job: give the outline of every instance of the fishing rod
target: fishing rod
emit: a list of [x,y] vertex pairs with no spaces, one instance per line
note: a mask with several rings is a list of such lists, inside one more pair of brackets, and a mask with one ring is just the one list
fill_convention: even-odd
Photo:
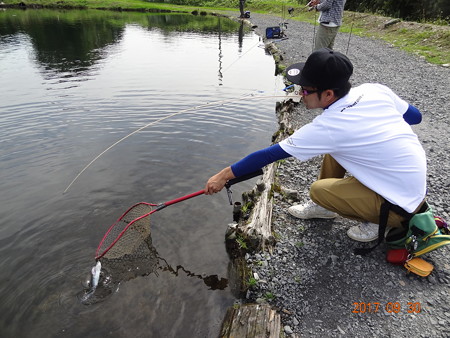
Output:
[[349,48],[350,44],[350,40],[352,36],[352,33],[355,20],[355,12],[353,12],[352,18],[352,22],[350,30],[348,42],[347,46],[346,55],[348,55]]
[[[312,52],[314,52],[315,42],[316,31],[317,15],[317,11],[313,11],[315,12],[314,17],[314,24],[313,33],[312,48]],[[313,8],[315,7],[310,7]]]
[[286,98],[286,95],[273,95],[269,96],[265,95],[260,95],[246,94],[246,95],[238,97],[223,100],[215,101],[182,110],[168,115],[151,122],[137,129],[123,137],[108,147],[99,154],[88,163],[75,177],[66,188],[63,193],[64,195],[75,182],[91,165],[108,151],[123,141],[127,139],[133,135],[149,127],[165,120],[179,115],[191,111],[193,111],[212,106],[218,106],[246,99],[249,100],[258,99],[281,98]]
[[[225,104],[234,102],[245,99],[282,98],[286,98],[286,96],[250,96],[253,94],[248,94],[241,97],[222,100],[212,102],[193,107],[179,111],[158,119],[143,126],[137,129],[125,136],[120,139],[108,147],[90,161],[75,177],[66,188],[63,193],[64,195],[75,182],[91,165],[108,151],[123,141],[135,134],[149,127],[172,117],[191,111],[193,111],[212,106]],[[250,48],[244,53],[229,65],[222,73],[226,71],[230,68],[238,61],[255,47],[260,44],[260,40]]]

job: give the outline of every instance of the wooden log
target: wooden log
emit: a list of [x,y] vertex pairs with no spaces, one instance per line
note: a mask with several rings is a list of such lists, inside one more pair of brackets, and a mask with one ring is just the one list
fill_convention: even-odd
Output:
[[281,322],[280,315],[267,304],[246,304],[236,308],[230,307],[227,311],[221,330],[219,337],[224,338],[279,338],[281,331]]
[[275,63],[276,68],[275,71],[275,75],[281,74],[284,70],[286,68],[284,64],[283,66],[282,60],[283,62],[283,56],[281,52],[274,43],[267,43],[265,46],[265,50],[273,56]]
[[[242,257],[247,251],[259,251],[264,250],[271,251],[275,240],[272,233],[271,222],[272,218],[273,196],[274,190],[280,193],[283,189],[277,186],[275,180],[275,175],[278,164],[273,163],[265,167],[264,173],[262,178],[251,191],[243,194],[244,205],[240,214],[245,215],[242,219],[238,220],[237,224],[233,224],[228,228],[226,236],[226,246],[231,258]],[[297,126],[294,125],[293,113],[296,103],[289,101],[277,104],[277,116],[280,128],[272,137],[272,142],[278,142],[292,134],[294,130]],[[234,215],[238,214],[234,210]]]
[[390,20],[385,23],[384,24],[384,28],[386,28],[399,22],[400,22],[400,19],[397,18],[395,19]]
[[250,242],[253,249],[265,250],[275,242],[272,234],[271,225],[273,201],[272,192],[272,185],[276,168],[276,163],[272,163],[266,167],[262,179],[263,184],[260,183],[254,188],[256,196],[255,204],[251,214],[250,220],[247,220],[238,224],[238,230],[240,234]]
[[[273,190],[275,183],[275,174],[277,167],[277,163],[273,163],[265,167],[263,176],[251,192],[242,197],[252,199],[253,207],[249,219],[244,219],[240,221],[234,231],[241,236],[248,242],[250,250],[270,250],[274,243],[271,226],[273,201]],[[272,142],[278,142],[290,135],[294,131],[293,118],[292,116],[295,104],[290,100],[277,105],[277,116],[280,128],[272,138]]]
[[[248,288],[247,282],[250,277],[250,273],[243,258],[246,252],[264,250],[270,251],[275,241],[271,227],[275,174],[277,167],[277,163],[272,163],[265,168],[262,179],[258,181],[252,191],[243,195],[244,206],[252,205],[250,215],[241,219],[228,228],[226,236],[226,247],[231,259],[229,275],[232,289],[237,297],[242,297],[246,292]],[[245,338],[262,337],[279,338],[281,333],[281,322],[280,315],[267,304],[247,304],[234,308],[229,308],[221,327],[220,337]],[[277,115],[280,127],[272,138],[272,142],[277,142],[293,133],[294,128],[292,115],[295,105],[291,100],[277,105]],[[239,213],[246,215],[246,211]]]
[[244,257],[237,257],[231,259],[228,267],[228,278],[229,286],[233,295],[237,298],[242,298],[246,295],[248,288],[248,282],[252,275],[251,269],[247,265]]

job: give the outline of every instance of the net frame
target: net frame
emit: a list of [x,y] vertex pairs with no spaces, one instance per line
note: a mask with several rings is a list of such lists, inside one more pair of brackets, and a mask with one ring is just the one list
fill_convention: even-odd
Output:
[[[145,234],[150,232],[149,216],[158,210],[156,204],[141,202],[134,205],[118,218],[114,224],[110,226],[106,233],[105,233],[96,250],[95,259],[97,260],[106,255],[125,234],[131,228],[137,228],[137,231],[142,233],[142,238],[148,237]],[[140,216],[135,216],[135,214],[140,214]],[[126,219],[131,216],[132,218]]]
[[[97,248],[95,257],[96,261],[105,256],[131,229],[136,230],[135,233],[141,232],[140,236],[136,236],[135,245],[140,245],[150,234],[150,225],[149,216],[154,213],[168,206],[206,193],[205,189],[186,195],[164,203],[156,204],[144,202],[137,203],[128,209],[106,232]],[[228,194],[230,205],[232,205],[231,192],[229,189],[232,185],[249,179],[263,174],[262,168],[256,171],[230,180],[225,184]],[[149,209],[138,217],[132,217],[132,220],[128,222],[124,219],[128,214],[134,212],[135,209],[141,207]],[[122,250],[120,254],[123,255],[133,252],[134,245],[132,245],[128,248]],[[115,255],[108,255],[111,256],[115,256],[114,259],[121,257],[117,252]],[[128,247],[125,243],[122,247]]]
[[[194,193],[186,195],[164,203],[158,204],[143,202],[138,203],[129,208],[107,231],[100,242],[96,250],[95,259],[98,260],[106,255],[119,241],[127,237],[132,230],[136,238],[129,241],[136,243],[132,245],[121,245],[121,247],[128,247],[127,250],[122,250],[122,256],[133,251],[133,245],[139,245],[150,233],[150,215],[170,205],[204,194],[206,190],[201,190]],[[114,258],[119,258],[119,254],[116,253]],[[131,216],[129,220],[126,219],[127,216]],[[139,210],[140,207],[144,210]]]

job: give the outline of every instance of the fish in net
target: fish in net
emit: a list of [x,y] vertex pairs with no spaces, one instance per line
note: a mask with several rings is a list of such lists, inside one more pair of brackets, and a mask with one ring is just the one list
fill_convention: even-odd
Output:
[[[145,276],[155,271],[159,266],[159,257],[151,242],[150,215],[170,205],[198,196],[205,194],[205,190],[201,190],[164,203],[156,204],[143,202],[136,204],[127,210],[107,231],[101,241],[96,251],[97,266],[93,268],[92,277],[95,273],[96,278],[91,278],[81,298],[83,304],[92,304],[97,302],[114,291],[114,287],[122,281],[127,281],[140,275]],[[177,275],[179,269],[186,272],[188,276],[194,276],[200,278],[212,289],[224,289],[228,283],[227,279],[219,279],[217,275],[207,276],[193,274],[179,266],[175,270],[166,262],[164,271],[169,271]],[[254,172],[228,181],[226,187],[230,203],[232,205],[230,185],[244,181],[262,174],[262,169]],[[101,292],[96,288],[101,285]]]

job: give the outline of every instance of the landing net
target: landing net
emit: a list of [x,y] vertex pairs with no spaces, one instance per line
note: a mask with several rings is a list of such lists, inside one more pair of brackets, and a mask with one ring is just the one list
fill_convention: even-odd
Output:
[[98,247],[96,253],[96,259],[104,258],[111,259],[118,259],[128,255],[135,254],[143,243],[150,235],[150,216],[155,205],[147,203],[138,203],[132,207],[113,224],[103,238]]

